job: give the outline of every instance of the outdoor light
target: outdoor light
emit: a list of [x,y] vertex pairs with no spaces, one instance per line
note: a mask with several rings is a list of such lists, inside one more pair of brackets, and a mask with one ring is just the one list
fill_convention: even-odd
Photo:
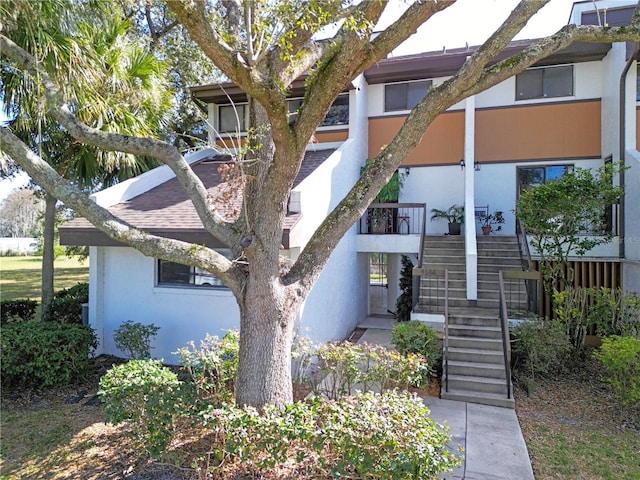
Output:
[[465,160],[463,159],[461,159],[459,163],[462,170],[463,169],[465,168]]
[[478,162],[476,162],[474,166],[474,170],[476,171],[480,171],[481,169],[481,164]]
[[405,167],[405,174],[407,177],[410,173],[410,167]]

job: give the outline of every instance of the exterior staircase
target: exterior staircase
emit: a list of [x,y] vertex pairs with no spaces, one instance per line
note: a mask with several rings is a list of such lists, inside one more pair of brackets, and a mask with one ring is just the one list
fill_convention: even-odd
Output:
[[[434,271],[433,275],[421,276],[420,299],[414,310],[418,313],[444,313],[444,278],[435,271],[448,270],[449,284],[448,292],[449,296],[448,348],[443,373],[441,398],[514,408],[513,397],[507,399],[507,386],[502,338],[499,316],[499,270],[521,270],[518,242],[515,236],[490,235],[477,237],[478,265],[478,300],[466,300],[466,274],[463,236],[425,236],[425,248],[423,254],[423,269]],[[509,286],[510,305],[526,301],[526,293],[524,282]]]

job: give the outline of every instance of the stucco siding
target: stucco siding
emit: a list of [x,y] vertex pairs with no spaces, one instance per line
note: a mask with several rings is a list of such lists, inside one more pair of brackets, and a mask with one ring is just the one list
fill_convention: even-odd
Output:
[[[458,164],[463,155],[464,127],[464,112],[446,112],[437,117],[426,131],[420,143],[416,148],[403,162],[402,166],[429,165]],[[406,116],[370,118],[369,122],[369,157],[373,158],[379,153],[382,147],[390,143],[401,127],[405,120]]]
[[600,101],[595,101],[582,102],[553,103],[520,107],[478,110],[476,114],[476,122],[475,153],[477,162],[491,162],[521,160],[563,158],[597,157],[601,155],[600,116]]

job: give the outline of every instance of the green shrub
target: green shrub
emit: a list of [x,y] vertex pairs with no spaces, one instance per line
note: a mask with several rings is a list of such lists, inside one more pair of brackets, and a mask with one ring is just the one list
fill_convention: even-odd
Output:
[[142,360],[151,358],[151,345],[150,347],[151,338],[155,337],[160,328],[156,326],[152,323],[148,325],[144,325],[140,323],[133,323],[130,319],[120,325],[115,331],[113,336],[115,345],[119,350],[127,353],[130,359]]
[[413,307],[413,265],[409,257],[403,255],[401,258],[402,269],[400,274],[399,285],[401,293],[399,297],[396,300],[396,317],[400,323],[410,321],[411,312]]
[[425,357],[429,365],[433,368],[441,359],[441,350],[438,344],[438,339],[436,331],[421,321],[415,320],[404,323],[400,323],[393,331],[391,337],[391,342],[401,354],[406,354],[410,352],[419,354]]
[[355,345],[349,342],[329,342],[320,346],[316,353],[319,363],[321,383],[314,385],[315,394],[334,400],[339,400],[345,396],[354,394],[356,390],[365,391],[371,389],[383,390],[397,387],[406,388],[411,386],[420,388],[426,386],[430,371],[430,366],[427,360],[419,354],[411,353],[404,355],[381,346],[370,345],[365,343]]
[[589,289],[589,295],[592,300],[587,315],[590,324],[595,326],[596,334],[603,337],[611,335],[634,336],[638,337],[640,334],[640,297],[634,294],[622,292],[622,289],[613,289],[603,287],[597,288]]
[[329,402],[320,404],[321,438],[316,441],[324,444],[324,454],[319,457],[324,468],[330,468],[334,477],[384,479],[435,479],[439,473],[453,469],[459,463],[445,447],[449,439],[448,431],[438,427],[429,417],[429,411],[419,397],[395,391],[386,391],[381,394],[361,393],[339,402]]
[[569,358],[572,351],[572,346],[567,335],[565,327],[561,322],[555,321],[530,320],[521,323],[512,329],[512,336],[514,340],[512,348],[512,360],[515,368],[532,377],[536,375],[551,375],[561,370]]
[[296,335],[292,344],[292,382],[295,384],[302,384],[313,381],[313,361],[315,354],[316,347],[308,337]]
[[47,322],[31,321],[8,324],[2,327],[2,360],[1,367],[3,387],[15,386],[47,388],[68,383],[79,379],[86,373],[90,363],[90,351],[98,345],[93,331],[86,325],[65,325]]
[[38,305],[38,301],[27,299],[18,299],[14,300],[2,300],[0,303],[0,324],[3,325],[12,321],[20,320],[25,321],[29,321],[34,319],[36,310]]
[[568,286],[562,291],[553,291],[553,308],[556,321],[561,322],[564,326],[573,347],[577,351],[583,351],[586,337],[591,322],[587,316],[589,300],[589,289],[580,287],[576,288]]
[[59,323],[72,324],[82,324],[82,304],[88,303],[88,292],[89,287],[87,283],[79,283],[68,289],[63,289],[55,293],[45,315],[45,319],[49,321],[54,321]]
[[198,399],[216,403],[230,401],[233,395],[238,366],[239,334],[238,330],[229,330],[221,341],[218,337],[207,334],[205,338],[200,344],[200,348],[196,349],[194,342],[190,342],[187,346],[180,349],[176,352],[180,359],[180,363],[187,372],[194,387]]
[[606,379],[607,383],[612,387],[617,397],[623,405],[635,404],[640,402],[640,338],[613,336],[608,338],[604,338],[600,349],[594,353],[595,358],[602,362],[609,375]]
[[116,425],[126,421],[132,426],[134,438],[143,445],[152,456],[157,456],[165,450],[171,439],[177,415],[183,410],[180,391],[181,384],[174,373],[155,360],[132,360],[124,364],[115,366],[101,378],[98,394],[102,401],[107,421]]
[[429,418],[429,410],[418,397],[395,391],[387,391],[382,394],[362,393],[337,401],[315,401],[311,403],[298,403],[280,408],[267,406],[261,414],[254,409],[226,408],[208,412],[208,425],[225,431],[225,447],[223,452],[257,469],[272,468],[291,459],[304,466],[307,473],[325,477],[330,471],[332,478],[403,479],[435,479],[439,473],[451,470],[460,463],[445,447],[450,437],[447,429],[438,425]]

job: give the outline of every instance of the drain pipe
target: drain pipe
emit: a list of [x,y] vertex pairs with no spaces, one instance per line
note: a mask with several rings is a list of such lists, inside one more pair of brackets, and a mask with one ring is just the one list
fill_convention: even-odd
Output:
[[[626,77],[638,53],[639,47],[638,43],[635,43],[635,46],[630,57],[627,61],[620,77],[619,96],[620,100],[619,111],[620,118],[619,155],[619,160],[625,167],[626,157],[626,85],[627,82]],[[625,195],[623,194],[620,201],[618,233],[619,237],[619,258],[624,259],[626,254],[625,249]],[[623,189],[625,185],[625,169],[621,168],[619,175],[619,183]]]

